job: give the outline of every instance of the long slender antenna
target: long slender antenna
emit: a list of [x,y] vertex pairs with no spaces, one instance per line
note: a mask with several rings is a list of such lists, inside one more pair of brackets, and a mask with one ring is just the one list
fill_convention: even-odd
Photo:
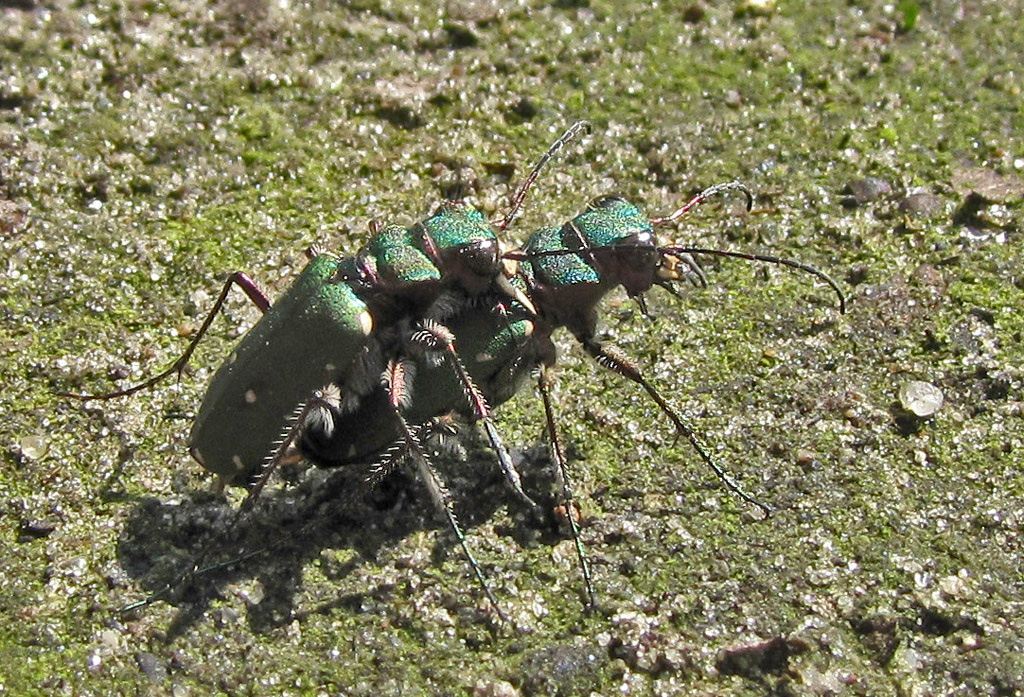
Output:
[[678,246],[659,247],[658,251],[663,254],[682,259],[687,255],[708,255],[737,258],[786,266],[812,275],[822,280],[833,289],[838,297],[840,314],[846,314],[846,299],[837,281],[825,272],[807,264],[786,258],[752,253],[705,248]]
[[503,231],[509,228],[517,216],[527,194],[543,168],[552,157],[577,135],[582,131],[591,132],[591,124],[583,119],[571,125],[547,150],[534,167],[530,174],[520,187],[513,199],[512,206],[501,221],[496,225],[497,229]]
[[[840,313],[846,313],[846,299],[839,284],[827,273],[811,265],[787,258],[738,251],[720,250],[711,248],[689,247],[677,245],[652,248],[665,255],[681,259],[685,264],[690,265],[690,261],[686,259],[686,255],[708,255],[737,258],[780,265],[799,270],[814,276],[825,282],[838,296]],[[510,259],[521,261],[539,257],[574,255],[581,255],[581,249],[557,249],[527,252],[520,250],[506,252],[504,256]],[[630,245],[621,244],[611,246],[586,248],[585,254],[595,256],[607,254],[614,255],[630,250],[651,251],[651,245]],[[665,287],[665,281],[658,284]]]
[[736,190],[744,193],[747,200],[747,211],[751,210],[753,203],[753,196],[747,187],[738,181],[731,181],[711,186],[692,198],[682,206],[667,216],[650,219],[651,224],[657,227],[673,222],[710,197],[725,191],[731,191]]
[[[837,282],[826,273],[804,263],[771,255],[672,245],[657,248],[660,253],[677,258],[689,264],[692,260],[688,259],[686,255],[699,254],[738,258],[787,266],[814,275],[829,285],[836,293],[839,299],[840,314],[845,314],[846,308],[845,297]],[[747,187],[736,180],[711,186],[699,193],[669,215],[650,219],[651,224],[657,227],[676,221],[686,213],[712,196],[727,191],[740,191],[746,196],[746,211],[752,210],[753,196]]]

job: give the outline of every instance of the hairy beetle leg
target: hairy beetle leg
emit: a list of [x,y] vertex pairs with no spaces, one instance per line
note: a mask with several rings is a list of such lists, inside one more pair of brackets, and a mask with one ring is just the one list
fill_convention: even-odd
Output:
[[556,466],[556,475],[561,491],[559,506],[566,511],[566,518],[581,569],[587,596],[587,609],[596,609],[596,596],[589,567],[580,533],[577,507],[570,481],[564,450],[556,428],[553,404],[550,392],[552,381],[548,367],[541,365],[538,385],[545,411],[546,427],[549,436],[551,454]]
[[302,433],[309,425],[312,419],[316,419],[322,422],[333,419],[332,413],[341,403],[341,391],[336,385],[330,384],[316,391],[313,396],[302,405],[297,408],[280,438],[276,441],[274,451],[265,459],[259,476],[249,490],[239,510],[244,511],[251,509],[275,470],[281,465],[302,458],[296,445]]
[[58,396],[76,399],[83,401],[94,400],[105,400],[130,395],[153,386],[175,373],[180,376],[199,343],[208,330],[214,318],[224,304],[232,285],[238,285],[252,302],[265,314],[270,308],[270,301],[250,277],[244,272],[234,272],[227,279],[214,305],[185,351],[171,366],[157,375],[143,382],[121,390],[104,394],[94,395],[60,392],[54,393]]
[[480,566],[472,552],[454,512],[450,494],[445,484],[429,461],[416,433],[412,430],[402,414],[402,405],[406,397],[401,392],[405,385],[406,371],[405,360],[390,360],[382,379],[394,414],[400,427],[401,440],[405,447],[405,454],[413,460],[437,508],[443,512],[451,529],[455,535],[483,591],[502,622],[508,622],[508,617],[501,608],[492,592]]
[[433,320],[425,320],[422,324],[422,329],[413,334],[409,341],[423,350],[441,353],[448,361],[465,392],[466,398],[474,417],[482,423],[492,449],[496,456],[500,467],[507,481],[517,497],[533,511],[539,511],[539,506],[524,491],[519,473],[515,468],[508,452],[491,418],[491,412],[486,400],[468,372],[456,349],[452,332],[445,326]]
[[[241,505],[235,512],[227,529],[234,529],[254,507],[267,481],[280,464],[289,458],[295,450],[293,444],[311,416],[317,410],[332,402],[338,392],[335,386],[326,386],[322,390],[318,390],[311,399],[297,409],[286,430],[277,444],[275,451],[267,457],[259,477],[249,490]],[[178,573],[176,577],[143,600],[125,606],[120,609],[121,614],[147,606],[170,595],[174,590],[202,576],[249,559],[268,551],[279,543],[248,552],[239,557],[223,562],[206,565],[205,561],[212,546],[207,545],[194,557],[186,569]]]
[[693,448],[726,486],[743,500],[759,508],[767,518],[773,511],[772,507],[759,501],[744,491],[714,460],[700,441],[696,433],[661,395],[643,376],[639,369],[616,347],[605,345],[594,339],[581,339],[582,346],[600,365],[640,385],[658,405],[662,411],[675,425],[678,434],[685,436]]

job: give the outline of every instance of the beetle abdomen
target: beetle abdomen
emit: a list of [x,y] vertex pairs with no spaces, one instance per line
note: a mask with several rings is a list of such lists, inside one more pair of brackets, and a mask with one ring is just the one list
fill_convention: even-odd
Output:
[[286,427],[290,416],[315,390],[347,373],[353,361],[365,345],[374,324],[365,304],[345,282],[331,282],[339,261],[330,255],[319,255],[310,262],[293,284],[246,335],[216,373],[194,422],[190,438],[190,452],[205,468],[218,474],[228,483],[243,484],[258,473]]

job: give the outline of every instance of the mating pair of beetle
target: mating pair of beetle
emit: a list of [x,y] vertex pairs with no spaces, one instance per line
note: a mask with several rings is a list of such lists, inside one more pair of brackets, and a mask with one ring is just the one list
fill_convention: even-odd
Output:
[[[490,408],[510,399],[530,374],[537,370],[551,448],[562,491],[562,506],[573,506],[563,449],[555,427],[548,370],[556,362],[552,331],[566,326],[596,362],[642,386],[722,481],[745,500],[770,511],[739,488],[713,460],[681,417],[622,352],[597,340],[597,305],[608,292],[620,286],[644,308],[643,294],[656,284],[669,290],[680,279],[706,282],[692,255],[713,254],[786,265],[818,276],[834,289],[844,310],[842,291],[829,276],[809,266],[778,257],[657,243],[653,228],[672,222],[713,194],[734,189],[746,194],[748,209],[753,197],[735,181],[708,188],[668,216],[649,218],[629,202],[617,197],[599,197],[568,223],[535,231],[520,250],[503,252],[497,236],[511,226],[533,182],[550,157],[589,125],[578,121],[553,143],[520,187],[505,218],[492,226],[476,209],[459,202],[442,203],[434,215],[408,228],[393,224],[374,225],[371,240],[353,257],[341,259],[312,248],[308,265],[273,307],[246,274],[234,273],[185,354],[167,370],[144,383],[107,395],[76,397],[105,398],[134,393],[182,369],[234,285],[239,285],[264,314],[215,374],[191,431],[190,453],[225,482],[249,487],[251,503],[279,464],[301,456],[321,465],[372,464],[370,480],[379,480],[406,458],[415,463],[461,544],[482,587],[498,614],[503,615],[455,519],[446,489],[433,468],[422,440],[433,430],[436,418],[456,411],[482,424],[501,468],[517,497],[534,509],[491,418]],[[567,510],[590,605],[595,596],[573,511]]]

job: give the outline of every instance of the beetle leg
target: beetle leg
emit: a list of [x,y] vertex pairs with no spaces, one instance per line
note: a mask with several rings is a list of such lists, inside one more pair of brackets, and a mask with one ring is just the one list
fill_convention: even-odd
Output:
[[208,330],[214,318],[225,302],[232,285],[238,285],[252,302],[265,314],[271,306],[268,299],[249,276],[243,272],[234,272],[226,281],[214,305],[185,351],[171,366],[157,375],[143,382],[127,388],[106,394],[92,395],[63,392],[54,393],[58,396],[76,399],[83,401],[92,400],[103,400],[130,395],[153,386],[176,372],[180,378],[181,374],[200,341]]
[[649,382],[644,377],[638,368],[616,347],[603,344],[595,339],[583,337],[580,340],[585,350],[602,366],[640,385],[658,405],[662,411],[674,424],[678,435],[684,436],[699,455],[725,485],[743,500],[760,508],[767,518],[773,509],[745,492],[714,460],[703,445],[695,432]]
[[547,366],[540,366],[539,387],[545,411],[546,425],[550,440],[551,455],[556,465],[556,476],[562,491],[560,505],[564,506],[569,527],[580,565],[586,590],[588,607],[592,609],[596,608],[596,597],[576,515],[576,505],[570,481],[563,447],[556,428],[553,405],[550,392],[552,380]]
[[280,438],[276,441],[274,450],[264,461],[259,476],[250,488],[247,496],[240,508],[241,512],[251,509],[274,471],[282,464],[292,460],[301,454],[296,446],[303,431],[315,424],[319,430],[329,433],[334,429],[334,415],[341,402],[341,389],[336,385],[330,384],[316,391],[310,399],[296,409]]
[[[267,457],[259,477],[249,490],[248,494],[234,514],[225,529],[232,530],[237,528],[254,507],[266,483],[277,468],[300,453],[295,445],[303,430],[316,420],[324,420],[320,427],[328,430],[333,427],[333,412],[340,402],[341,391],[336,385],[330,384],[317,391],[307,402],[297,408],[288,425],[278,442],[275,451]],[[232,566],[266,553],[296,537],[295,532],[281,536],[266,546],[246,552],[239,556],[226,561],[207,564],[206,560],[214,546],[208,544],[204,546],[172,580],[140,601],[123,606],[119,612],[125,613],[147,606],[172,594],[176,588],[184,587],[200,577],[224,568]],[[309,520],[303,530],[307,529],[314,522]],[[354,496],[354,492],[349,492],[349,496]]]
[[523,490],[520,476],[513,464],[510,456],[491,418],[491,413],[485,398],[476,385],[456,351],[454,341],[455,337],[447,327],[433,320],[426,320],[421,323],[421,329],[413,333],[410,339],[411,343],[425,350],[437,352],[446,358],[464,390],[469,405],[475,418],[482,422],[492,449],[496,455],[503,474],[517,497],[533,510],[539,510],[538,506]]
[[407,367],[404,360],[390,360],[382,379],[392,408],[400,428],[401,440],[404,444],[406,453],[414,462],[435,504],[445,515],[449,524],[470,564],[479,583],[490,603],[502,621],[509,621],[492,592],[479,564],[469,548],[467,541],[455,515],[449,491],[431,464],[416,435],[402,414],[403,404],[407,401],[405,380]]
[[428,446],[432,453],[442,452],[452,459],[463,460],[467,457],[466,451],[457,437],[458,431],[452,415],[445,415],[431,419],[420,427],[419,434],[422,443]]

